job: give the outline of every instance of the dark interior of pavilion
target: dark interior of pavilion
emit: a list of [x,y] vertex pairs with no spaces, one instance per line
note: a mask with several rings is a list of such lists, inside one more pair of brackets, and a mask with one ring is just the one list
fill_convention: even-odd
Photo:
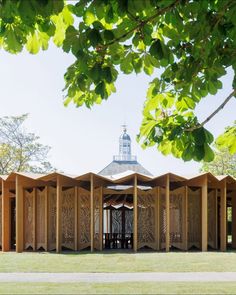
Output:
[[103,218],[103,243],[105,249],[133,249],[133,194],[118,194],[116,195],[104,195]]

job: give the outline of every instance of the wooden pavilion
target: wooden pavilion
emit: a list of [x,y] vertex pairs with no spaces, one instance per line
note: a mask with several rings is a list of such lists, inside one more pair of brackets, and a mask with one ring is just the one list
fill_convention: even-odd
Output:
[[[213,250],[226,251],[228,243],[227,236],[232,236],[231,248],[236,248],[236,180],[229,176],[216,177],[210,173],[205,173],[190,177],[184,177],[169,173],[156,177],[145,175],[131,171],[110,177],[89,173],[76,177],[58,173],[53,173],[45,175],[38,175],[22,173],[12,173],[7,176],[2,176],[0,184],[0,248],[4,251],[14,250],[18,252],[27,251],[53,251],[60,252],[65,249],[75,251],[86,249],[101,251],[106,248],[131,249],[135,252],[142,249],[151,249],[155,251],[169,251],[173,249],[185,250],[198,249],[202,251]],[[232,224],[228,227],[227,214],[231,210],[232,214]]]

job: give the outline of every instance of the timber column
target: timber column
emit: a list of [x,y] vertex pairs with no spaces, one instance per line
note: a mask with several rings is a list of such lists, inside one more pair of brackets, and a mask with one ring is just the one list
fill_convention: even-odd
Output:
[[201,203],[202,227],[202,241],[201,245],[202,251],[207,251],[208,243],[208,190],[207,181],[207,177],[205,174],[203,181],[201,192]]
[[56,245],[56,252],[59,253],[61,252],[61,248],[62,232],[62,195],[62,191],[61,178],[58,174],[57,179],[57,185],[56,198],[57,196],[56,203],[57,207],[56,208]]
[[10,197],[9,184],[6,182],[2,180],[2,251],[4,251],[5,252],[10,250]]
[[20,182],[20,176],[18,175],[16,175],[16,217],[16,252],[19,253],[23,252],[23,217],[24,219],[23,210],[23,188],[21,183]]
[[223,180],[221,185],[220,194],[220,250],[222,251],[226,251],[226,213],[226,197],[227,193],[226,186],[226,182],[227,181]]
[[170,187],[169,174],[167,174],[166,179],[166,203],[165,201],[166,209],[166,238],[165,236],[166,244],[166,252],[169,252],[170,244]]
[[188,188],[186,185],[184,188],[184,194],[183,211],[183,220],[184,218],[183,227],[183,236],[184,246],[184,250],[187,251],[188,249]]
[[91,252],[95,251],[94,250],[94,179],[92,174],[91,173],[90,184],[90,213],[91,218],[90,219],[90,230],[91,248]]
[[137,176],[135,173],[134,180],[134,187],[133,204],[133,240],[133,248],[134,252],[137,252],[138,244],[138,223],[137,225],[138,218],[137,197]]

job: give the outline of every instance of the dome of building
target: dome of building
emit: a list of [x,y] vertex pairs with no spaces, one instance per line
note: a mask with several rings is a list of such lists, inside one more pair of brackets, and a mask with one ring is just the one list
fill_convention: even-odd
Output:
[[131,150],[131,139],[129,135],[127,134],[127,130],[126,125],[123,125],[123,133],[120,135],[119,140],[119,155],[117,155],[113,156],[113,161],[102,170],[99,173],[100,175],[109,176],[125,172],[125,171],[130,170],[139,173],[147,175],[152,175],[149,171],[144,168],[137,160],[137,157],[132,155]]
[[131,141],[131,140],[130,136],[126,133],[126,129],[125,128],[123,134],[121,134],[120,139],[123,140],[127,140]]

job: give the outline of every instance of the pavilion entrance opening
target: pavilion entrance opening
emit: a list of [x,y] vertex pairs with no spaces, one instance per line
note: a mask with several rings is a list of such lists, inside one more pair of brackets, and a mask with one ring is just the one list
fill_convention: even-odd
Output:
[[116,194],[105,194],[103,197],[103,249],[133,249],[133,194],[119,193],[117,190]]

